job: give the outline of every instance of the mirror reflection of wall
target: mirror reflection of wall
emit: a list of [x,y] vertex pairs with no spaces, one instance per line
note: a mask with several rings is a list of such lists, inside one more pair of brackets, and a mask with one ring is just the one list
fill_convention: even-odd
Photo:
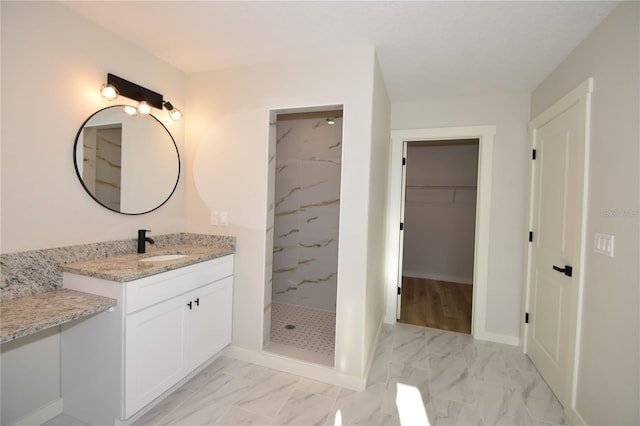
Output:
[[85,185],[92,194],[110,209],[120,211],[121,207],[121,165],[122,143],[122,124],[114,124],[113,125],[86,127],[83,132],[83,167],[82,174]]

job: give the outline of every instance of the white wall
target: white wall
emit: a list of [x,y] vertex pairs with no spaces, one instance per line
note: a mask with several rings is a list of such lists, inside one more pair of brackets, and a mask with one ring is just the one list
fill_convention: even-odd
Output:
[[[136,237],[136,229],[146,227],[159,234],[183,230],[183,180],[172,199],[159,210],[143,216],[127,216],[111,212],[98,204],[86,194],[76,176],[73,164],[73,147],[76,134],[85,119],[96,111],[111,104],[99,96],[99,89],[110,72],[162,93],[176,105],[183,106],[185,77],[183,73],[76,14],[58,2],[2,2],[2,189],[2,252],[9,252]],[[184,121],[173,122],[164,111],[153,111],[173,134],[181,151]],[[121,97],[116,103],[133,102]]]
[[[390,102],[379,64],[376,59],[373,80],[373,95],[370,101],[372,108],[371,138],[372,142],[369,176],[369,193],[367,240],[367,263],[365,320],[363,333],[364,341],[363,366],[368,366],[373,358],[376,339],[384,318],[387,256],[386,248],[387,234],[388,191],[390,123]],[[363,297],[354,293],[351,297]]]
[[2,345],[2,354],[0,360],[2,369],[1,378],[1,393],[2,401],[0,405],[1,418],[0,423],[4,425],[10,425],[24,416],[32,414],[36,410],[47,410],[47,405],[60,406],[60,336],[58,328],[52,328]]
[[[175,105],[182,106],[184,102],[184,75],[178,70],[79,16],[58,2],[1,2],[2,96],[1,103],[1,139],[2,253],[136,237],[136,229],[144,227],[158,233],[183,232],[183,181],[171,200],[155,212],[140,216],[126,216],[109,211],[92,200],[79,183],[73,165],[73,147],[76,133],[85,119],[95,111],[108,105],[97,92],[111,72],[165,94]],[[59,398],[59,364],[49,362],[60,353],[57,333],[45,343],[19,346],[9,357],[2,356],[2,424],[9,423],[38,409],[46,399],[53,401]],[[15,372],[35,369],[46,366],[40,373],[39,388],[48,390],[48,394],[22,400],[23,404],[4,403],[14,399],[15,395],[29,394],[34,383],[17,381]],[[164,112],[157,112],[159,117],[173,134],[181,150],[184,123],[171,121]]]
[[405,205],[404,215],[403,276],[408,276],[469,284],[473,283],[478,160],[479,143],[450,143],[445,145],[436,143],[421,143],[409,144],[407,149]]
[[[576,404],[578,414],[587,424],[639,424],[640,378],[639,374],[640,320],[639,316],[640,202],[639,148],[640,92],[640,2],[623,2],[533,91],[531,104],[532,118],[589,77],[593,76],[591,143],[589,170],[589,187],[587,221],[585,276]],[[594,253],[592,247],[596,232],[615,235],[615,249],[613,258]]]
[[[365,306],[362,295],[366,293],[368,260],[367,253],[367,238],[370,222],[370,159],[378,156],[377,151],[372,153],[372,95],[374,83],[374,48],[356,50],[315,56],[295,61],[192,74],[188,79],[188,102],[185,110],[191,111],[187,135],[187,168],[191,170],[187,180],[186,198],[187,230],[193,232],[212,232],[237,236],[234,290],[233,346],[257,351],[261,349],[265,295],[265,277],[267,225],[269,111],[275,109],[306,107],[317,105],[344,105],[338,278],[336,358],[336,370],[362,377],[364,349],[362,335],[365,319]],[[210,210],[228,211],[229,227],[211,227]]]
[[524,243],[526,235],[525,220],[527,165],[529,160],[527,134],[530,99],[528,95],[506,95],[491,97],[437,100],[412,103],[393,104],[391,110],[391,129],[435,128],[480,125],[496,125],[491,198],[491,222],[489,252],[486,327],[486,332],[513,338],[519,337],[520,306],[522,283]]

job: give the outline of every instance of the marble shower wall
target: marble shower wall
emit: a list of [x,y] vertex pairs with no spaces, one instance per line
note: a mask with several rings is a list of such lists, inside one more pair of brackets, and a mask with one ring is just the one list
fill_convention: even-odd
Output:
[[335,312],[337,288],[337,274],[342,138],[342,117],[336,118],[334,125],[327,124],[326,117],[335,117],[335,113],[313,113],[280,116],[277,123],[276,142],[272,282],[272,301],[303,306]]

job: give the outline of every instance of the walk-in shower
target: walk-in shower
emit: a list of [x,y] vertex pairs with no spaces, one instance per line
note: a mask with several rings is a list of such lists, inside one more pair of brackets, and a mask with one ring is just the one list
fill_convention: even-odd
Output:
[[267,247],[267,251],[272,250],[271,269],[266,269],[271,278],[265,299],[270,299],[270,304],[265,303],[265,350],[326,365],[333,365],[334,359],[340,195],[342,140],[342,111],[334,109],[328,111],[279,114],[272,126],[270,153],[270,175],[269,184],[271,219],[272,247]]

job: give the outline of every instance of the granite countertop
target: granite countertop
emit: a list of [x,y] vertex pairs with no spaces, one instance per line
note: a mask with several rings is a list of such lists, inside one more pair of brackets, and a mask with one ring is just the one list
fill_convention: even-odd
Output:
[[81,318],[102,312],[117,305],[117,300],[67,289],[59,289],[26,296],[3,302],[1,306],[0,333],[0,343],[6,342]]
[[[146,253],[142,254],[135,253],[113,256],[78,262],[62,264],[62,271],[117,282],[127,282],[201,262],[232,254],[235,249],[227,247],[218,247],[195,245],[177,245],[168,247],[158,248],[149,247]],[[182,254],[187,256],[173,260],[145,262],[140,260],[144,258],[167,254]]]

